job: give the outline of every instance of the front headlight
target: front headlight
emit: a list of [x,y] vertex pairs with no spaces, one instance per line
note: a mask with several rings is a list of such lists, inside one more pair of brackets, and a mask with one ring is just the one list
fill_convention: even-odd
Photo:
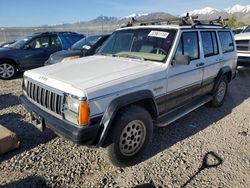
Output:
[[67,97],[66,95],[64,106],[64,118],[69,121],[75,124],[82,126],[87,125],[89,122],[89,107],[87,102],[86,101],[82,101],[75,97],[68,95]]
[[68,56],[70,57],[66,57],[61,61],[64,62],[68,60],[71,60],[80,58],[80,56]]

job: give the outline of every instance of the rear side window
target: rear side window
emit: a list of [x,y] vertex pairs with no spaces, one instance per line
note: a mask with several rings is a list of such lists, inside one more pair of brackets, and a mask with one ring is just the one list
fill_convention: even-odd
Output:
[[216,37],[216,33],[215,32],[205,31],[206,32],[201,32],[202,44],[203,46],[204,56],[207,57],[219,54],[218,47],[218,42]]
[[234,51],[235,47],[234,49],[234,45],[231,33],[228,31],[219,31],[218,34],[219,32],[219,36],[222,49],[222,52],[225,53],[229,52]]
[[51,35],[51,47],[60,47],[61,45],[61,43],[59,37],[57,35],[53,35],[52,37]]
[[176,55],[187,55],[190,57],[190,61],[191,60],[199,59],[199,49],[198,40],[198,36],[197,32],[185,32],[181,34],[183,35],[182,36],[179,43],[177,48]]

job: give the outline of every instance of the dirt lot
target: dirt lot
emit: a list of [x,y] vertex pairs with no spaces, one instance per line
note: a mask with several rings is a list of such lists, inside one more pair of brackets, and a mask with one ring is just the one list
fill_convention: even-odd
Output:
[[0,124],[17,133],[22,146],[18,149],[0,157],[0,186],[7,187],[250,187],[250,69],[240,69],[238,76],[230,85],[229,92],[226,98],[225,104],[220,108],[214,109],[202,107],[191,113],[165,128],[155,128],[151,149],[145,155],[141,163],[135,166],[122,169],[112,166],[105,157],[105,149],[93,149],[82,146],[77,146],[56,136],[54,133],[47,129],[45,132],[41,133],[29,123],[29,116],[27,112],[20,103],[18,97],[21,93],[21,78],[10,81],[0,81]]

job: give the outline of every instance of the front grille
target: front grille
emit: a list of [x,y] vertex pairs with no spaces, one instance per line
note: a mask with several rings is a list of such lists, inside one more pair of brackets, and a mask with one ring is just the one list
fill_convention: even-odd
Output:
[[62,108],[63,96],[60,95],[48,90],[37,85],[29,81],[27,81],[27,85],[25,89],[27,94],[29,98],[46,108],[60,115],[62,114]]
[[249,51],[250,49],[250,41],[248,40],[236,40],[237,50],[240,51]]

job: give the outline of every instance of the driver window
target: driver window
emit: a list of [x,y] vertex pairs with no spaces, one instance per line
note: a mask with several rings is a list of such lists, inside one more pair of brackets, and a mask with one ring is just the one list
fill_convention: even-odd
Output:
[[197,32],[183,32],[182,35],[176,51],[174,59],[175,60],[177,55],[185,55],[189,56],[189,57],[191,61],[194,60],[199,59],[199,49],[198,40],[198,36]]
[[38,38],[37,38],[32,41],[28,44],[31,49],[32,49],[48,48],[49,46],[49,37],[40,37]]

